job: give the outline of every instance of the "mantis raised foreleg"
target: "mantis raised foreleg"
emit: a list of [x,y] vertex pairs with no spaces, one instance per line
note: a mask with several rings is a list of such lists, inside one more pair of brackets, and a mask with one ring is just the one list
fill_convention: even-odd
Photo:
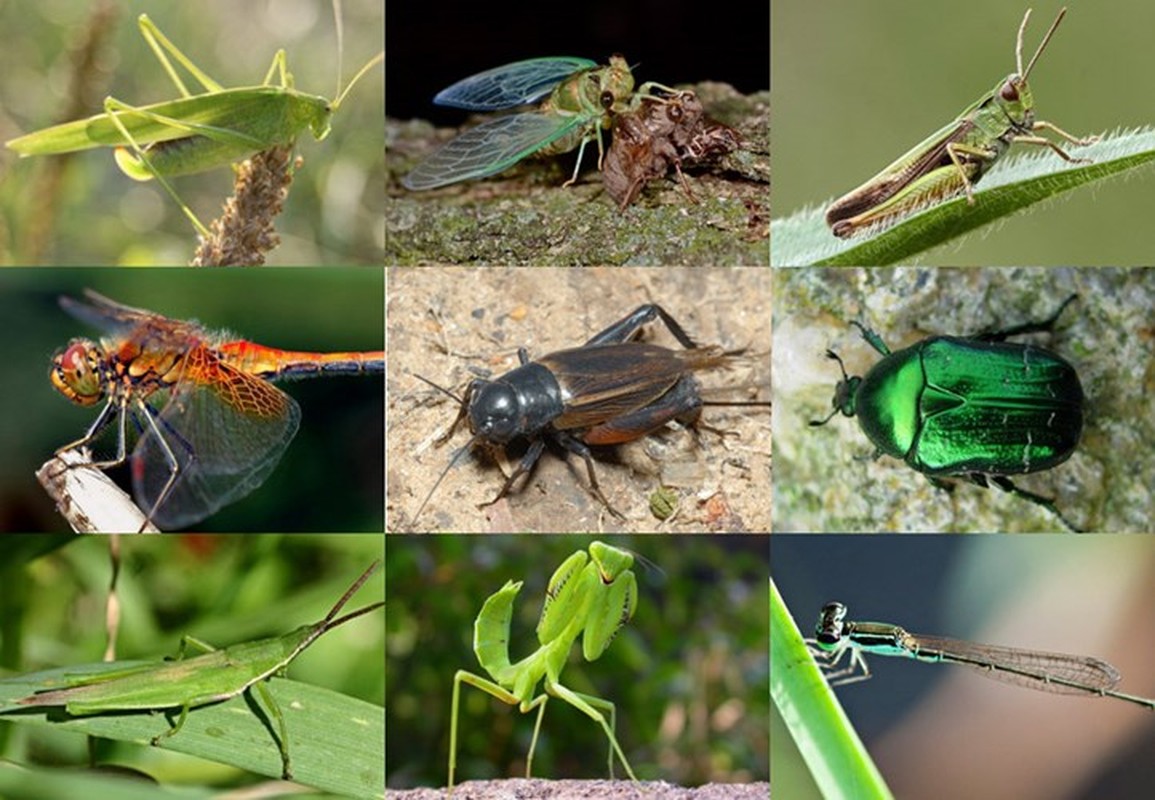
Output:
[[[479,662],[493,680],[460,669],[455,675],[453,686],[448,788],[453,789],[456,757],[458,707],[461,683],[469,684],[510,705],[517,705],[522,713],[538,710],[526,766],[526,778],[531,774],[533,757],[546,702],[551,695],[569,703],[599,724],[610,743],[608,766],[612,778],[615,752],[631,779],[638,780],[615,737],[615,706],[611,701],[571,690],[558,681],[573,643],[583,633],[583,657],[590,662],[600,657],[621,627],[633,617],[637,601],[636,579],[631,569],[634,555],[624,550],[596,541],[590,544],[589,553],[579,550],[564,561],[551,577],[537,630],[540,648],[514,665],[510,663],[508,642],[513,603],[523,583],[510,581],[487,599],[474,625],[474,649]],[[544,680],[544,693],[534,696],[538,682]]]

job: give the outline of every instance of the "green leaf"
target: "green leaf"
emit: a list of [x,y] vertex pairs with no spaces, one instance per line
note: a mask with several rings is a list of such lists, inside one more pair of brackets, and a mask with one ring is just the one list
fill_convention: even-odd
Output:
[[998,163],[975,189],[975,204],[968,204],[965,195],[912,214],[887,229],[868,230],[846,240],[835,238],[824,221],[824,206],[807,208],[772,223],[772,262],[774,266],[840,265],[885,265],[897,263],[923,263],[914,256],[1050,198],[1090,183],[1142,167],[1155,158],[1155,127],[1110,133],[1093,145],[1077,148],[1076,155],[1093,160],[1088,164],[1066,162],[1048,150],[1025,155],[1012,156]]
[[775,584],[770,582],[770,618],[771,698],[825,798],[854,798],[858,800],[891,799],[891,793],[811,655]]
[[[321,687],[276,677],[267,685],[285,716],[295,782],[350,797],[379,798],[384,794],[384,708]],[[258,700],[254,702],[242,695],[223,702],[192,709],[181,732],[159,741],[159,746],[277,778],[281,775],[281,761],[276,741],[278,727]],[[124,668],[148,662],[126,661],[60,668],[0,681],[0,701],[6,706],[0,720],[29,725],[63,728],[87,735],[148,745],[151,739],[169,729],[178,712],[118,712],[72,717],[59,707],[9,708],[10,702],[48,686],[59,685],[62,676]]]
[[0,796],[8,800],[53,800],[82,797],[86,800],[165,800],[170,797],[176,800],[197,800],[218,797],[220,792],[186,787],[166,789],[138,774],[134,774],[121,768],[97,768],[89,770],[64,770],[56,768],[31,768],[9,763],[0,763]]

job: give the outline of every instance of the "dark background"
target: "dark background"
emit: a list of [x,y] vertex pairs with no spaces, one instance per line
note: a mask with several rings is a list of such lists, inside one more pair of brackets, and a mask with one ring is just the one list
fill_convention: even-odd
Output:
[[388,4],[386,20],[386,113],[397,118],[421,117],[444,123],[461,122],[461,110],[438,110],[431,100],[438,91],[467,76],[515,61],[544,56],[578,56],[604,63],[613,52],[626,56],[639,83],[650,80],[668,84],[713,80],[729,82],[745,94],[769,88],[769,5],[743,4],[712,6],[696,2],[647,0],[561,4],[517,2],[481,3],[452,0],[446,3],[413,2]]

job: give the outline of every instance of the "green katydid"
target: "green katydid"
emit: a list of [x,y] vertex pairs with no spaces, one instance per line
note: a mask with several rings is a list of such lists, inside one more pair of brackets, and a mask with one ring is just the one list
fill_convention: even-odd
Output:
[[1016,142],[1045,147],[1071,163],[1086,163],[1088,159],[1072,157],[1054,142],[1033,132],[1047,130],[1075,145],[1087,145],[1099,140],[1095,135],[1079,139],[1047,121],[1036,120],[1033,97],[1026,79],[1067,11],[1063,7],[1024,70],[1022,58],[1023,35],[1031,13],[1028,9],[1019,28],[1016,43],[1017,72],[1005,77],[990,91],[962,112],[956,119],[925,139],[865,183],[832,203],[826,210],[826,221],[836,237],[847,238],[868,227],[887,225],[907,214],[964,193],[969,204],[975,204],[973,186]]
[[[380,561],[374,561],[342,596],[321,621],[302,626],[284,635],[234,645],[218,650],[192,637],[183,637],[177,658],[91,674],[65,675],[66,688],[49,689],[12,701],[16,707],[3,708],[0,713],[9,713],[32,707],[63,707],[71,716],[85,716],[110,712],[138,711],[180,708],[176,724],[151,739],[153,746],[181,731],[191,709],[226,700],[246,692],[255,686],[269,712],[278,724],[277,742],[282,762],[282,776],[287,779],[292,775],[286,724],[282,712],[263,681],[282,673],[295,658],[327,631],[384,606],[384,601],[376,602],[338,618],[337,613],[380,566]],[[203,655],[184,658],[186,648],[190,643],[206,651]]]
[[[487,599],[474,623],[474,650],[480,664],[494,680],[460,669],[454,676],[447,788],[452,792],[456,762],[457,726],[460,686],[465,682],[526,713],[539,709],[526,763],[526,778],[531,774],[533,757],[547,700],[552,695],[572,705],[599,724],[609,741],[609,770],[612,778],[615,752],[632,780],[637,780],[615,736],[616,711],[613,702],[566,688],[558,681],[577,636],[583,635],[583,657],[590,662],[600,657],[620,629],[633,617],[637,601],[636,579],[631,569],[634,555],[624,550],[596,541],[589,545],[589,554],[579,549],[565,560],[550,579],[537,630],[540,648],[514,665],[510,663],[508,642],[513,603],[523,583],[510,581]],[[534,696],[538,682],[544,679],[544,693]]]
[[[211,170],[278,146],[291,146],[302,132],[308,129],[319,142],[330,133],[331,119],[353,86],[385,57],[383,51],[368,61],[334,100],[297,91],[287,67],[284,49],[277,52],[260,86],[227,89],[202,71],[161,32],[145,13],[138,18],[141,34],[178,90],[182,98],[138,107],[108,96],[104,102],[104,113],[47,128],[8,141],[6,146],[23,156],[64,154],[99,147],[116,147],[115,160],[126,176],[143,181],[155,178],[178,204],[202,236],[207,236],[207,229],[174,190],[167,178]],[[200,93],[189,92],[172,63],[169,56],[188,71],[205,90]]]

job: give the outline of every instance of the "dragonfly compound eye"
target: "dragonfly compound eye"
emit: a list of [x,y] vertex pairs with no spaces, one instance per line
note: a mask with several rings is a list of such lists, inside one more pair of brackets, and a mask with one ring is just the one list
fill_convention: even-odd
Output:
[[74,403],[84,406],[94,405],[104,397],[104,390],[100,376],[94,365],[99,358],[99,351],[95,344],[87,340],[74,340],[65,350],[54,357],[50,378],[53,385],[58,391]]

